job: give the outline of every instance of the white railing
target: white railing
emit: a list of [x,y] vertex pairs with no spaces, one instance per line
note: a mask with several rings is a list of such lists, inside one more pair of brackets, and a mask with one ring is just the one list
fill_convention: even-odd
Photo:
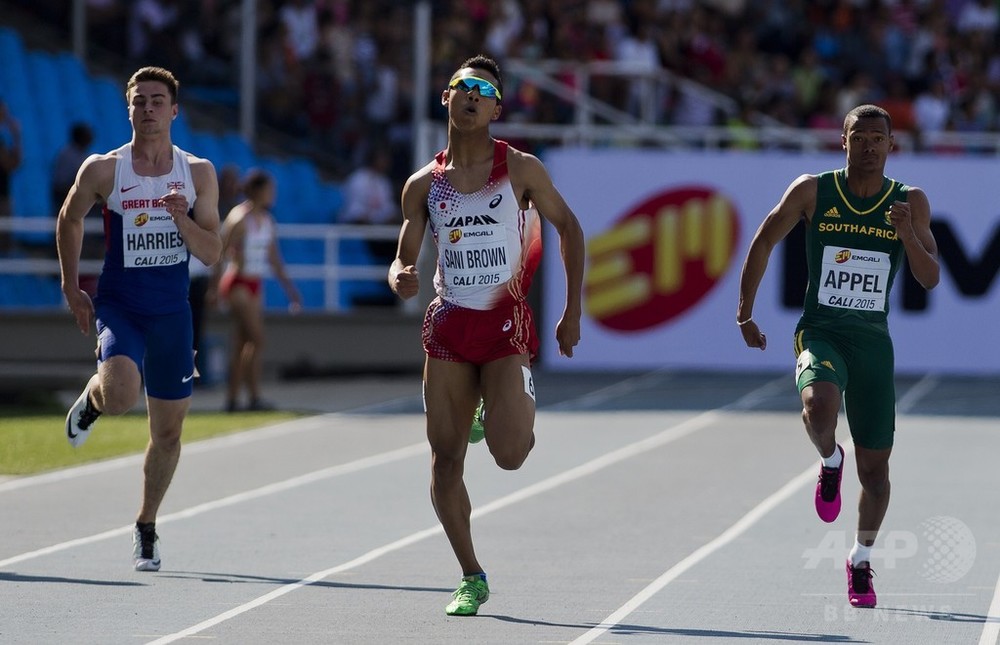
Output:
[[333,312],[343,310],[339,303],[341,280],[365,280],[384,283],[387,279],[388,265],[349,265],[341,263],[340,242],[344,239],[382,240],[397,240],[400,227],[391,225],[319,224],[286,224],[277,225],[278,239],[321,239],[324,243],[324,264],[297,264],[285,263],[290,279],[318,279],[324,282],[324,310]]
[[[324,285],[323,310],[329,312],[340,312],[346,309],[340,305],[340,289],[342,280],[386,281],[388,267],[379,265],[342,264],[340,245],[342,239],[394,240],[398,237],[399,227],[390,225],[315,224],[278,223],[277,228],[278,240],[291,239],[322,240],[324,250],[322,264],[306,264],[294,263],[295,258],[285,258],[287,271],[291,280],[322,280]],[[60,276],[59,260],[51,258],[0,257],[0,280],[9,275]],[[55,220],[41,217],[0,217],[0,231],[7,235],[22,233],[52,233],[54,242]],[[79,266],[81,275],[95,275],[101,272],[103,260],[82,259]],[[102,234],[102,223],[95,219],[85,221],[85,233]]]

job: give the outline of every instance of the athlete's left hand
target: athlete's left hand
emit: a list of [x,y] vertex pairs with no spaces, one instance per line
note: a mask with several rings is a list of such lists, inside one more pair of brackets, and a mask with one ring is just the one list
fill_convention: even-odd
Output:
[[187,215],[189,208],[188,202],[186,196],[174,190],[168,194],[161,197],[160,199],[167,211],[175,221],[179,218]]
[[901,239],[912,237],[916,235],[913,228],[910,207],[909,203],[896,200],[890,207],[888,214],[890,222],[896,230],[897,236]]
[[560,350],[560,355],[568,357],[573,357],[573,348],[578,344],[581,334],[579,317],[564,316],[560,320],[556,328],[556,337]]
[[753,348],[758,348],[762,351],[766,350],[767,343],[766,336],[752,319],[738,327],[748,347]]

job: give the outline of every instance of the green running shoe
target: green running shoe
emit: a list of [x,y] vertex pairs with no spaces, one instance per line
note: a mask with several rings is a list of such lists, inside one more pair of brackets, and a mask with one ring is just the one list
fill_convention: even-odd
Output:
[[489,597],[489,588],[484,575],[479,574],[462,577],[462,582],[453,594],[454,599],[445,609],[447,615],[456,615],[461,616],[476,615],[481,604],[485,603]]
[[484,420],[484,401],[481,399],[474,416],[470,431],[469,439],[469,443],[475,444],[483,440],[485,435]]

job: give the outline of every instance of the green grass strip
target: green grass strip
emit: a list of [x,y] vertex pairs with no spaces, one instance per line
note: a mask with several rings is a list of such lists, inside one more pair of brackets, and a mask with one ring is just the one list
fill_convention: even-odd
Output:
[[[145,452],[148,441],[148,423],[144,412],[131,413],[120,417],[101,416],[85,445],[75,449],[69,445],[65,435],[65,414],[43,414],[20,410],[0,409],[0,475],[26,475],[126,455]],[[186,443],[273,424],[301,416],[294,412],[275,411],[271,412],[238,412],[234,413],[190,412],[185,422],[182,441]]]

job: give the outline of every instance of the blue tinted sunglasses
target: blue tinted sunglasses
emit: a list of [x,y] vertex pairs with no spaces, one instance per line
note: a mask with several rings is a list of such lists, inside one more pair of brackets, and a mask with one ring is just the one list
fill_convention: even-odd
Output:
[[477,89],[483,98],[492,98],[501,101],[501,93],[494,84],[484,79],[473,76],[455,78],[450,82],[449,87],[464,92],[470,92]]

